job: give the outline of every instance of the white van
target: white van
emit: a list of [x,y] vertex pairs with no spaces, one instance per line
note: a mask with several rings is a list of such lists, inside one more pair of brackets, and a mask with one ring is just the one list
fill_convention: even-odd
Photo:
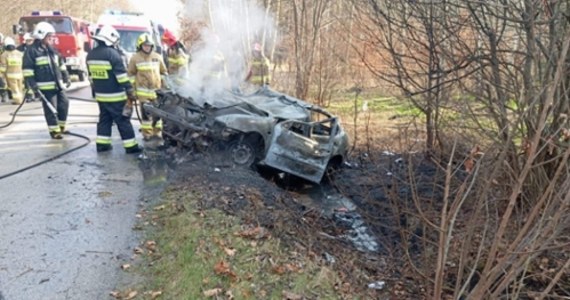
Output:
[[107,25],[113,26],[120,33],[120,46],[125,53],[128,59],[136,52],[136,44],[139,36],[144,33],[148,33],[153,38],[155,45],[154,50],[161,55],[163,50],[158,26],[149,18],[142,13],[114,11],[106,11],[104,14],[100,15],[97,22],[98,26]]

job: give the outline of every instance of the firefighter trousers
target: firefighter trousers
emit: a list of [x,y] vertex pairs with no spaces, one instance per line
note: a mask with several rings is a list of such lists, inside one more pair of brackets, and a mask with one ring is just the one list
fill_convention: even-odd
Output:
[[7,78],[7,86],[8,88],[11,92],[13,104],[21,104],[23,100],[23,78]]
[[52,105],[56,110],[57,114],[53,113],[45,102],[46,101],[42,101],[42,105],[44,114],[48,127],[50,133],[53,134],[57,133],[61,133],[65,131],[65,127],[69,109],[69,101],[64,92],[55,90],[50,90],[48,91],[41,91],[45,97]]
[[139,98],[138,104],[139,102],[140,106],[139,106],[141,113],[141,132],[145,140],[148,140],[154,137],[162,138],[162,121],[159,117],[153,116],[146,112],[144,108],[144,103],[153,103],[156,99],[149,99]]
[[126,101],[120,101],[118,102],[98,102],[99,110],[99,120],[97,124],[97,132],[96,145],[106,147],[111,145],[112,126],[113,122],[117,125],[119,133],[123,142],[124,148],[128,150],[130,148],[137,147],[138,145],[135,138],[135,133],[129,117],[123,116],[122,113]]

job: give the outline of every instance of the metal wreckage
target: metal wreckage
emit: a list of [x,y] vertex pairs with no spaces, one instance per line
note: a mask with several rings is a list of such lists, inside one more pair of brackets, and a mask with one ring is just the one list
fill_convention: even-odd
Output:
[[183,147],[194,147],[206,145],[216,145],[215,149],[227,151],[231,164],[248,167],[260,164],[300,177],[315,183],[320,183],[327,171],[340,166],[346,157],[348,149],[348,137],[339,122],[339,118],[319,107],[273,90],[265,86],[255,92],[247,95],[237,92],[225,90],[216,95],[215,100],[205,98],[197,99],[179,94],[176,88],[158,90],[158,99],[152,104],[145,104],[145,111],[163,119],[163,134],[165,142]]

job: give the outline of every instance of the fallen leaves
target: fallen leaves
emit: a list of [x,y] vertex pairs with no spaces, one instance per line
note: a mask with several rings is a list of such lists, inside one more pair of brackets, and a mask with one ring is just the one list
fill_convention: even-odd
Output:
[[144,293],[145,295],[150,296],[151,299],[155,299],[162,295],[164,293],[161,291],[148,291]]
[[145,242],[145,246],[147,250],[154,252],[156,251],[156,242],[151,240]]
[[[139,295],[138,291],[130,289],[129,289],[125,291],[114,291],[110,292],[110,296],[116,299],[125,300],[130,300],[134,299]],[[159,290],[157,291],[147,291],[143,293],[144,296],[148,296],[144,298],[146,299],[156,299],[163,294],[163,292]]]
[[204,291],[203,294],[206,297],[212,297],[217,296],[223,292],[224,291],[220,288],[214,288],[216,289],[212,289]]
[[231,257],[235,256],[237,250],[233,248],[226,248],[228,247],[224,248],[224,252],[229,256]]
[[114,291],[110,292],[110,296],[116,299],[126,300],[130,300],[135,298],[138,294],[138,292],[134,290],[129,290],[122,292],[118,291]]
[[229,263],[222,260],[223,261],[218,262],[214,267],[214,270],[215,274],[219,275],[228,276],[233,281],[237,280],[237,276],[235,272],[232,271]]
[[296,294],[288,291],[283,291],[282,294],[284,300],[301,300],[305,298],[301,295]]
[[251,227],[235,233],[235,235],[245,238],[252,239],[257,239],[255,240],[269,238],[270,236],[270,232],[266,228],[259,226],[254,226],[256,227]]

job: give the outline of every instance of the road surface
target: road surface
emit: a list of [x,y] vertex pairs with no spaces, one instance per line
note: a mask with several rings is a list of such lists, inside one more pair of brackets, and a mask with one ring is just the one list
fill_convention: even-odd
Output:
[[[143,175],[136,155],[126,155],[115,126],[113,130],[113,151],[99,154],[95,150],[96,125],[98,109],[94,102],[71,100],[68,130],[92,139],[86,146],[80,147],[88,141],[79,137],[66,135],[63,140],[50,140],[39,102],[25,103],[12,125],[0,130],[0,178],[73,149],[79,149],[43,164],[12,176],[0,179],[0,300],[55,299],[108,299],[110,291],[114,290],[119,283],[128,280],[119,267],[131,259],[134,247],[138,245],[138,237],[133,229],[144,186]],[[11,119],[10,113],[18,106],[3,103],[0,107],[0,127]],[[68,96],[90,98],[90,88],[80,88],[78,83],[74,83],[75,91],[69,91]],[[138,130],[138,122],[132,122]]]

